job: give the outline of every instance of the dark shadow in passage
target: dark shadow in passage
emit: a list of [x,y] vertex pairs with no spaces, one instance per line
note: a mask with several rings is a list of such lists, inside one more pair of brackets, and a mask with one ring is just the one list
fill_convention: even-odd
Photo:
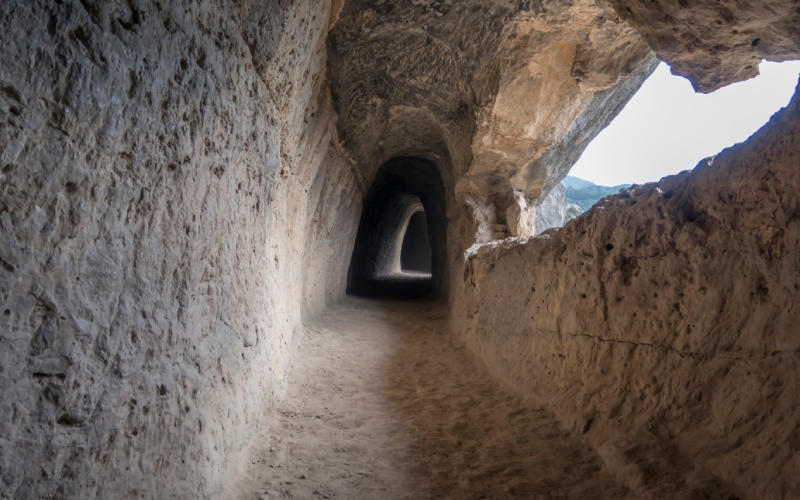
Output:
[[[446,211],[444,189],[440,173],[436,165],[430,161],[413,157],[401,157],[389,161],[380,168],[364,200],[362,215],[348,272],[348,294],[365,297],[403,299],[428,299],[437,297],[443,289],[442,279],[446,252]],[[427,267],[422,264],[406,269],[402,267],[402,249],[406,230],[417,212],[424,214],[424,223],[414,222],[413,232],[417,235],[409,245],[415,247],[412,261],[428,260]],[[423,244],[424,239],[419,235],[419,231],[427,231],[427,245]],[[425,256],[425,246],[429,247],[430,257]]]
[[431,270],[431,260],[432,254],[428,234],[427,223],[424,210],[420,210],[412,214],[408,222],[403,239],[400,257],[400,266],[402,271],[407,272],[413,272],[430,275]]

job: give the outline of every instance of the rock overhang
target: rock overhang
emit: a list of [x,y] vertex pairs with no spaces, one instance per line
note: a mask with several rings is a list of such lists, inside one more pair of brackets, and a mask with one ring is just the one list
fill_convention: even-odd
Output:
[[351,154],[366,185],[382,163],[396,156],[411,155],[427,158],[442,166],[447,191],[454,193],[452,209],[460,211],[477,204],[492,213],[493,232],[501,236],[531,235],[533,208],[568,171],[592,138],[612,120],[651,72],[659,58],[670,63],[674,72],[688,77],[697,90],[706,92],[755,75],[760,59],[788,60],[800,56],[798,10],[788,2],[773,1],[757,5],[734,6],[728,2],[657,2],[651,5],[624,0],[604,2],[427,1],[398,5],[390,1],[370,2],[355,0],[346,2],[329,36],[330,83],[338,113],[338,138]]
[[[508,234],[525,234],[528,229],[526,206],[533,206],[566,172],[583,147],[608,122],[606,108],[625,103],[655,65],[647,44],[608,7],[586,1],[541,3],[498,0],[490,2],[416,2],[399,6],[389,2],[347,1],[329,37],[331,86],[338,113],[338,134],[343,145],[349,150],[366,185],[385,161],[396,156],[412,154],[440,164],[447,191],[454,194],[450,210],[460,210],[466,198],[478,198],[501,216],[519,219],[506,224]],[[576,153],[555,155],[551,151],[565,152],[565,140]]]

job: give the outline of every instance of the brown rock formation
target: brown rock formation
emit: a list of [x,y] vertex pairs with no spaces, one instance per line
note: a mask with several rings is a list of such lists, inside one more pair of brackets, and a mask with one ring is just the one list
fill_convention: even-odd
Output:
[[656,64],[644,42],[610,10],[590,1],[538,4],[503,0],[455,2],[368,2],[355,0],[346,2],[330,38],[332,87],[337,103],[340,137],[355,161],[364,183],[369,185],[379,166],[397,156],[422,156],[439,165],[446,187],[474,206],[484,207],[491,219],[478,233],[491,234],[493,225],[500,224],[503,235],[533,234],[533,207],[542,194],[548,192],[568,170],[590,139],[610,121]]

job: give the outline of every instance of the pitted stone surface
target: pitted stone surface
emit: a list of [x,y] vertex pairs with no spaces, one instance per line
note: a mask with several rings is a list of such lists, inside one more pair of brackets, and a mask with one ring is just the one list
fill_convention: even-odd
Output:
[[[615,196],[564,228],[536,239],[503,237],[533,233],[549,193],[592,138],[614,117],[656,64],[651,49],[703,91],[752,75],[758,60],[797,58],[798,9],[790,2],[472,0],[237,0],[7,0],[0,7],[0,498],[166,497],[230,498],[257,436],[281,431],[274,418],[307,319],[341,298],[365,195],[381,165],[402,155],[433,161],[443,181],[436,197],[434,275],[450,298],[451,324],[489,369],[535,406],[545,405],[573,433],[562,438],[587,458],[577,490],[555,469],[559,487],[584,493],[601,458],[609,495],[799,497],[798,345],[799,119],[798,102],[746,143],[729,149],[695,171]],[[414,369],[414,348],[400,358],[410,389],[397,402],[415,426],[426,411],[447,419],[436,402],[437,378],[462,365],[425,353],[436,377]],[[417,461],[462,479],[471,473],[423,453]],[[423,450],[460,445],[434,429]],[[483,431],[457,424],[471,442]],[[432,391],[432,400],[413,392],[419,383]],[[503,472],[519,479],[513,458]],[[422,491],[444,494],[444,481]],[[516,422],[513,410],[495,422]],[[404,407],[406,396],[422,406]]]
[[3,1],[0,12],[0,346],[0,498],[219,496],[250,445],[249,436],[263,425],[263,411],[277,400],[285,385],[285,370],[301,313],[317,310],[342,292],[347,261],[358,218],[359,189],[350,167],[331,147],[331,106],[325,86],[325,48],[330,6],[317,1],[239,3],[239,11],[227,2]]
[[673,73],[687,77],[698,91],[710,92],[731,83],[754,77],[758,74],[758,65],[762,59],[773,61],[786,61],[800,58],[800,10],[796,2],[783,0],[736,1],[732,0],[663,0],[648,2],[633,0],[608,0],[622,18],[629,22],[644,38],[659,57],[670,64]]

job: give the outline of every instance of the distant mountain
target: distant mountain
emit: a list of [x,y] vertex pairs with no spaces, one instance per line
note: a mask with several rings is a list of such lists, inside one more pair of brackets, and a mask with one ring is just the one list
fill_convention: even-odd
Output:
[[569,221],[587,210],[603,197],[617,193],[622,189],[630,187],[630,183],[616,186],[600,186],[588,181],[569,175],[544,198],[540,200],[536,207],[534,222],[534,234],[540,234],[547,229],[555,227],[561,227]]
[[567,203],[576,205],[583,211],[587,210],[598,201],[602,198],[609,195],[618,193],[622,189],[628,188],[632,184],[625,184],[614,186],[601,186],[579,178],[571,176],[567,176],[562,182]]

